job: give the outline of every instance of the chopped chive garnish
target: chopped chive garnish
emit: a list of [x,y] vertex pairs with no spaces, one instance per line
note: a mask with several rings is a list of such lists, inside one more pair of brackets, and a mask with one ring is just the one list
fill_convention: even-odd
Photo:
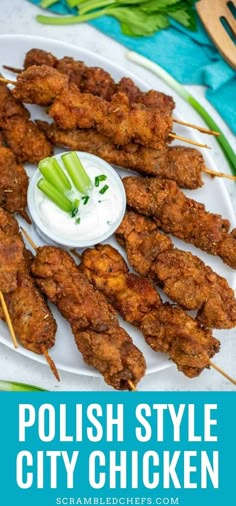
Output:
[[90,190],[92,186],[91,181],[84,168],[76,152],[72,151],[61,156],[62,160],[67,171],[74,185],[78,191],[84,194],[89,190]]
[[56,159],[52,157],[43,158],[39,163],[38,167],[41,173],[47,181],[60,191],[64,192],[63,193],[71,190],[71,184],[69,180]]
[[71,212],[72,217],[75,217],[77,215],[78,211],[78,209],[80,201],[77,198],[73,203],[72,214]]
[[110,187],[108,185],[104,185],[103,187],[99,192],[100,194],[104,194],[108,189]]
[[100,182],[105,181],[107,178],[107,176],[103,174],[100,175],[95,177],[95,187],[98,187]]
[[80,224],[80,217],[79,217],[75,220],[76,224]]
[[37,186],[52,202],[53,202],[62,210],[66,212],[72,212],[73,205],[71,201],[48,181],[42,178],[38,181]]
[[90,196],[83,196],[82,198],[84,206],[85,205],[88,203],[89,197]]

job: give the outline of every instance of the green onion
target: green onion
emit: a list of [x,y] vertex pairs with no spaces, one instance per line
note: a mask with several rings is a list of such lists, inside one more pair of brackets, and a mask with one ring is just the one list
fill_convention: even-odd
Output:
[[37,186],[45,195],[61,209],[66,212],[72,212],[72,206],[73,208],[72,202],[49,182],[43,178],[38,181]]
[[54,187],[63,192],[70,191],[72,187],[70,182],[68,178],[62,169],[56,158],[51,157],[47,157],[40,161],[38,167],[40,171],[46,180],[51,183]]
[[80,217],[79,217],[75,220],[76,224],[80,224]]
[[98,187],[100,182],[105,181],[107,178],[107,176],[103,174],[102,175],[96,176],[95,179],[95,187]]
[[68,172],[73,183],[77,190],[82,193],[87,193],[87,191],[91,189],[92,186],[91,181],[86,172],[76,152],[72,151],[63,155],[61,157],[65,167]]
[[29,392],[38,391],[46,391],[46,390],[39,387],[34,386],[21,383],[8,381],[0,380],[0,391],[12,391],[16,392],[17,391],[22,392],[31,391]]
[[104,185],[103,187],[99,192],[100,194],[104,194],[108,189],[110,187],[108,185]]
[[209,128],[220,133],[220,137],[217,137],[217,141],[220,145],[228,161],[231,168],[233,174],[236,175],[236,155],[234,151],[230,145],[228,141],[221,130],[213,119],[199,102],[176,80],[166,71],[161,67],[157,64],[142,56],[132,51],[127,51],[126,54],[127,59],[143,67],[152,72],[159,77],[171,87],[175,91],[198,112],[198,114],[202,117]]
[[80,202],[77,198],[73,203],[72,214],[71,212],[72,217],[75,217],[77,215]]
[[89,197],[90,196],[83,196],[82,198],[84,206],[85,205],[88,203]]

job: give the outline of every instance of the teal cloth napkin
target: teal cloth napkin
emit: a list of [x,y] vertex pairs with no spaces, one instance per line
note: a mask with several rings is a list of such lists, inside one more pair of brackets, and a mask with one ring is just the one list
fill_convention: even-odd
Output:
[[[111,37],[131,50],[135,51],[148,58],[161,66],[183,84],[198,84],[207,86],[206,95],[209,101],[216,109],[234,133],[236,135],[236,73],[222,58],[219,52],[212,43],[200,21],[197,24],[197,31],[193,32],[189,31],[173,20],[169,28],[156,33],[154,35],[145,37],[130,37],[122,34],[118,21],[111,17],[105,16],[104,17],[91,21],[90,24],[105,34]],[[65,1],[60,0],[50,8],[51,12],[62,14],[76,13],[76,10],[68,8]],[[31,2],[38,5],[41,0],[28,0]]]

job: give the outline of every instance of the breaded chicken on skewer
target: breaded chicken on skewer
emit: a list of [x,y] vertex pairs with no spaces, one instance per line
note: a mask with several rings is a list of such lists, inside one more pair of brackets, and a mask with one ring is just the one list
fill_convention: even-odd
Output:
[[149,108],[142,104],[135,103],[130,104],[127,96],[120,92],[113,95],[110,102],[89,93],[82,93],[74,83],[70,83],[68,77],[62,74],[53,68],[43,65],[30,67],[19,75],[12,91],[14,97],[22,102],[40,105],[50,105],[48,113],[61,128],[68,129],[77,127],[84,128],[96,127],[99,132],[111,138],[115,144],[124,145],[132,141],[151,147],[159,149],[171,140],[172,120],[171,115],[163,113],[156,109]]
[[0,145],[0,206],[12,213],[19,213],[26,221],[30,222],[26,209],[27,204],[28,177],[24,168],[24,167],[16,162],[16,158],[13,152],[9,149]]
[[236,267],[236,229],[233,229],[229,234],[230,224],[229,220],[225,219],[220,215],[208,212],[203,204],[189,198],[180,190],[175,182],[165,179],[155,178],[125,177],[123,181],[125,188],[128,206],[139,213],[153,218],[159,227],[166,233],[170,233],[179,238],[194,245],[210,254],[219,256],[226,264],[235,269]]
[[190,378],[198,376],[204,369],[210,366],[210,360],[219,349],[220,344],[218,340],[213,337],[211,331],[199,325],[179,307],[163,304],[158,293],[150,280],[129,272],[124,259],[116,249],[109,245],[99,245],[92,249],[88,249],[83,252],[80,268],[90,282],[107,297],[110,302],[126,321],[138,327],[142,332],[146,341],[151,347],[155,351],[168,353],[170,357],[176,364],[179,370]]
[[4,83],[0,82],[0,128],[3,140],[16,156],[18,162],[22,163],[26,162],[31,163],[38,163],[43,158],[52,155],[52,146],[42,131],[38,128],[36,124],[29,119],[29,111],[18,101],[14,98],[11,92]]
[[140,275],[149,277],[158,283],[168,297],[187,310],[198,310],[197,321],[204,326],[223,329],[236,327],[236,299],[232,290],[225,279],[220,276],[196,256],[189,252],[175,248],[171,239],[159,231],[156,223],[151,219],[133,212],[128,211],[116,232],[116,237],[119,243],[125,247],[129,263]]
[[88,281],[85,275],[79,272],[77,266],[71,256],[64,250],[54,247],[44,246],[37,249],[37,253],[31,266],[31,270],[38,286],[48,299],[56,305],[61,313],[69,321],[78,348],[87,364],[95,367],[103,376],[105,381],[114,388],[120,390],[133,389],[144,375],[146,367],[145,360],[142,353],[133,343],[131,338],[124,329],[119,326],[118,320],[115,312],[102,294],[96,291]]
[[[37,354],[43,354],[48,362],[57,379],[59,379],[58,373],[55,364],[49,356],[48,351],[55,343],[55,337],[57,326],[52,314],[43,297],[36,286],[33,279],[30,274],[29,267],[32,259],[29,252],[25,249],[23,241],[19,232],[18,224],[14,217],[0,207],[0,258],[4,266],[4,280],[0,269],[0,288],[3,293],[13,328],[18,339],[25,348]],[[5,319],[4,315],[0,307],[0,318]]]
[[[154,106],[163,112],[171,112],[174,108],[175,104],[172,97],[163,93],[153,90],[146,92],[142,92],[131,79],[124,77],[117,84],[112,77],[105,69],[98,67],[89,67],[84,62],[75,60],[71,57],[66,56],[60,59],[56,57],[51,53],[37,48],[33,48],[27,52],[24,62],[24,70],[34,65],[40,66],[45,65],[52,67],[69,77],[70,82],[74,83],[83,92],[99,96],[109,101],[114,94],[118,92],[124,93],[128,96],[130,103],[136,102],[141,103],[147,106]],[[5,66],[11,70],[20,70]]]
[[170,179],[175,180],[180,187],[192,189],[200,187],[203,183],[201,175],[206,169],[202,154],[196,149],[183,146],[167,146],[161,150],[157,150],[143,146],[134,143],[130,143],[124,146],[118,146],[113,143],[110,138],[98,132],[94,129],[81,129],[63,130],[54,123],[50,124],[44,121],[36,120],[37,125],[44,132],[51,143],[56,146],[71,150],[85,151],[98,156],[104,159],[109,163],[125,168],[134,170],[144,175],[163,177]]

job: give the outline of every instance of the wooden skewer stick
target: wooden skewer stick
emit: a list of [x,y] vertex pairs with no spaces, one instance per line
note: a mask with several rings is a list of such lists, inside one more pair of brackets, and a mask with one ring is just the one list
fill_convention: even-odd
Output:
[[133,391],[137,391],[137,390],[133,382],[131,381],[133,380],[129,380],[127,381],[129,386],[130,386],[130,390]]
[[211,149],[208,145],[199,143],[190,139],[174,134],[176,133],[171,133],[170,132],[169,137],[186,142],[186,143],[198,146],[199,147],[201,147]]
[[236,385],[236,380],[235,380],[230,376],[223,370],[218,366],[210,360],[209,363],[209,365],[222,375],[232,383],[235,385]]
[[41,350],[51,370],[55,376],[58,381],[60,381],[60,377],[57,370],[56,366],[53,360],[50,356],[46,347],[42,343],[41,348]]
[[1,290],[0,292],[0,300],[4,314],[9,330],[12,340],[14,347],[17,348],[18,346],[18,344],[13,326],[11,320],[6,303],[3,294]]
[[77,252],[75,248],[74,248],[70,250],[73,255],[77,257],[77,258],[81,260],[82,256],[82,255]]
[[12,66],[3,65],[3,69],[4,67],[5,69],[15,73],[20,73],[24,71],[24,69],[20,68],[10,67]]
[[28,242],[35,251],[36,252],[38,248],[37,247],[35,243],[33,241],[27,232],[23,227],[20,227],[20,230]]
[[173,119],[174,122],[181,125],[187,126],[191,128],[195,129],[203,133],[210,134],[208,135],[220,136],[220,133],[215,131],[213,131],[209,129],[192,124],[187,122],[175,119]]
[[202,172],[204,172],[213,176],[219,177],[223,177],[231,180],[236,181],[236,176],[230,175],[223,173],[211,170],[211,169],[206,168],[202,170],[204,171]]
[[0,81],[5,83],[6,84],[11,84],[15,85],[16,83],[16,81],[14,81],[7,79],[3,77],[0,77]]

